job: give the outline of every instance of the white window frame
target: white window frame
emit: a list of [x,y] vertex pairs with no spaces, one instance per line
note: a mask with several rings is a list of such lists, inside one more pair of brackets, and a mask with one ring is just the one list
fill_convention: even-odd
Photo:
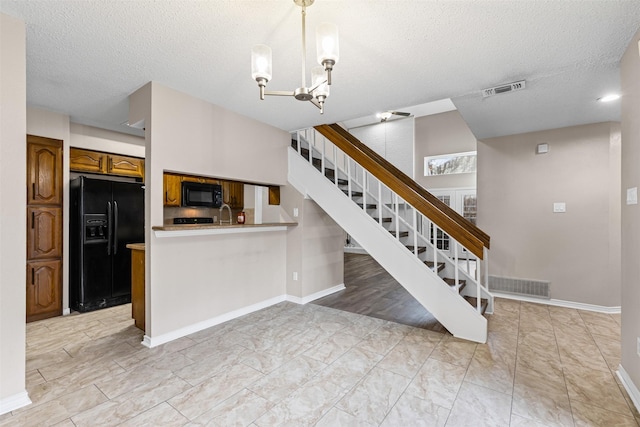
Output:
[[[467,152],[463,152],[455,153],[433,156],[428,156],[424,157],[424,176],[438,176],[454,174],[472,173],[476,173],[477,169],[477,151],[469,151]],[[429,164],[430,162],[435,161],[447,159],[452,159],[458,157],[467,157],[470,156],[476,156],[476,170],[463,172],[457,172],[446,174],[434,174],[430,173]]]

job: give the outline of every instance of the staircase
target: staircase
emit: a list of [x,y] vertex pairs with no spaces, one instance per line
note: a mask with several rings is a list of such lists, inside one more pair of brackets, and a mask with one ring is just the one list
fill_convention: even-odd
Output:
[[[289,181],[297,190],[311,198],[348,233],[452,334],[460,338],[478,342],[487,342],[487,320],[482,314],[493,312],[493,297],[482,283],[487,280],[486,267],[489,237],[438,200],[343,129],[337,125],[324,125],[292,134],[292,144],[288,154],[289,168]],[[441,237],[445,233],[449,238],[448,249],[443,247]]]

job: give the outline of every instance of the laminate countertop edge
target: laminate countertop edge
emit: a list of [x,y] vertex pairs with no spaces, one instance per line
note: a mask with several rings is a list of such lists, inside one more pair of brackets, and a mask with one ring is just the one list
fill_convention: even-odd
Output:
[[179,225],[153,226],[152,229],[157,238],[166,237],[202,236],[207,235],[234,234],[274,231],[285,231],[290,227],[297,226],[298,223],[293,222],[291,223],[277,223],[221,225],[207,224]]
[[145,249],[145,244],[143,243],[131,243],[126,245],[126,248],[133,250],[140,250],[144,251]]

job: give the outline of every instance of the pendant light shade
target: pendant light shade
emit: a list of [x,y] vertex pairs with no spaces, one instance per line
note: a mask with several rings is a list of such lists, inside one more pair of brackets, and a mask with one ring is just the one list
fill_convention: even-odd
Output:
[[326,98],[329,94],[329,87],[327,84],[327,80],[325,71],[322,66],[317,66],[312,69],[312,87],[315,87],[313,93],[316,98],[322,97]]
[[339,48],[338,29],[336,25],[328,23],[321,23],[316,30],[316,37],[317,55],[318,63],[325,66],[329,61],[333,66],[339,61]]
[[272,52],[270,48],[263,44],[258,44],[253,47],[251,53],[251,60],[252,78],[257,81],[261,80],[265,80],[265,83],[271,80],[272,76]]

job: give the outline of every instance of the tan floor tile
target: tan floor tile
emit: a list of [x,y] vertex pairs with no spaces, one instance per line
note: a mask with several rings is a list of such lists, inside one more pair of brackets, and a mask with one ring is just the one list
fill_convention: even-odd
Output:
[[378,363],[378,367],[382,368],[409,378],[413,378],[417,372],[427,359],[437,344],[431,343],[416,342],[405,337]]
[[448,336],[443,339],[436,347],[429,358],[457,365],[466,367],[468,366],[475,351],[477,344],[469,341],[459,339],[454,337]]
[[181,414],[167,403],[162,403],[121,424],[120,427],[156,427],[158,426],[169,427],[176,426],[174,427],[184,426],[189,420]]
[[510,422],[511,402],[511,396],[492,390],[472,384],[464,382],[461,387],[448,419],[447,426],[503,426],[508,427]]
[[372,424],[353,415],[349,414],[334,407],[316,423],[315,427],[374,427],[378,424]]
[[201,426],[220,427],[225,427],[235,425],[247,426],[251,424],[258,418],[265,414],[274,404],[245,388],[238,393],[206,412],[194,419],[192,423],[188,424],[191,427]]
[[630,410],[614,378],[610,371],[605,372],[597,370],[592,370],[586,369],[580,366],[566,365],[563,368],[570,400],[576,401],[606,409],[626,415],[631,415]]
[[421,399],[403,394],[380,425],[382,427],[413,426],[411,427],[439,427],[444,426],[451,410],[433,404]]
[[318,376],[334,383],[338,384],[345,389],[350,389],[362,379],[383,357],[382,355],[355,347],[350,350],[322,371],[318,373]]
[[409,379],[400,375],[378,368],[374,368],[356,387],[337,403],[336,407],[344,411],[368,422],[374,424],[378,424],[382,422],[387,414],[391,409],[405,389],[409,383]]
[[431,403],[448,409],[452,407],[466,372],[466,368],[461,366],[439,361],[432,359],[428,359],[412,381],[405,393],[410,396],[418,397]]
[[[510,424],[510,427],[549,427],[550,424],[535,420],[523,417],[512,412]],[[566,426],[573,425],[574,424],[569,424]]]
[[536,422],[549,427],[554,426],[573,426],[573,421],[570,403],[566,393],[563,394],[551,393],[547,390],[541,390],[536,388],[519,389],[515,388],[512,406],[512,413],[526,419],[533,420]]
[[573,416],[576,427],[606,426],[609,427],[637,427],[635,419],[631,416],[626,416],[619,413],[606,410],[592,405],[574,401],[572,405]]
[[465,377],[465,381],[503,393],[511,395],[513,390],[515,366],[516,357],[515,353],[491,351],[487,346],[479,344],[470,363]]

